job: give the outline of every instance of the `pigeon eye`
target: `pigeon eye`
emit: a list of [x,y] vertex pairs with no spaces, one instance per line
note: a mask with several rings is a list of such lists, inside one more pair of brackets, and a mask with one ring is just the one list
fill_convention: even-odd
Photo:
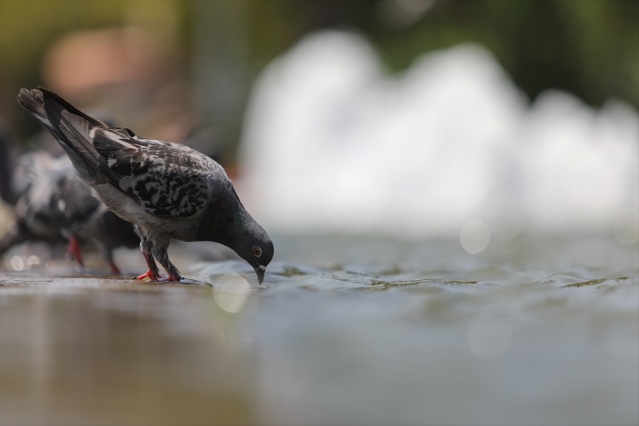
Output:
[[262,254],[262,249],[260,247],[256,246],[255,245],[252,249],[253,254],[257,257],[259,258]]

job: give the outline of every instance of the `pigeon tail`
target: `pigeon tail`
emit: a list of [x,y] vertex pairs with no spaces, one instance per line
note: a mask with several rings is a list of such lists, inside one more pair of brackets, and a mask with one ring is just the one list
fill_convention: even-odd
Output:
[[29,90],[24,88],[19,91],[18,102],[35,116],[53,135],[71,159],[74,166],[82,178],[92,183],[103,183],[106,179],[100,169],[98,152],[91,142],[90,132],[94,127],[107,128],[106,124],[85,114],[55,94],[39,86],[38,89]]

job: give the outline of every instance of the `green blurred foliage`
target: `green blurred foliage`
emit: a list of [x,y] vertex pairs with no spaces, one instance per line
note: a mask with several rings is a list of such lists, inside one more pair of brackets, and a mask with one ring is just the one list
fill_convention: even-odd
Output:
[[518,85],[533,99],[544,90],[554,88],[570,91],[591,104],[598,105],[610,97],[619,97],[639,107],[639,1],[629,0],[443,0],[436,2],[422,20],[409,29],[401,31],[381,31],[372,36],[385,60],[396,70],[407,66],[415,56],[426,50],[443,48],[465,41],[473,41],[483,44],[493,52]]
[[[193,63],[195,30],[195,15],[209,4],[217,10],[236,7],[242,1],[243,25],[229,25],[235,32],[239,28],[244,34],[227,33],[221,37],[239,37],[244,45],[244,73],[249,80],[254,79],[269,61],[292,46],[307,33],[324,28],[352,29],[367,35],[391,71],[399,72],[409,66],[416,57],[430,50],[445,48],[463,42],[477,42],[491,49],[516,83],[533,99],[546,88],[558,88],[572,92],[591,104],[598,105],[611,97],[619,97],[639,108],[639,1],[631,0],[132,0],[0,0],[0,114],[14,120],[18,114],[15,97],[19,87],[41,84],[40,70],[43,56],[50,43],[60,36],[71,31],[122,25],[130,22],[133,3],[137,20],[142,15],[152,15],[160,2],[172,2],[172,10],[180,11],[176,42],[181,52],[186,78]],[[388,6],[417,6],[434,1],[425,12],[401,26],[386,17]]]
[[[306,33],[323,28],[341,28],[361,31],[368,36],[391,71],[400,72],[409,66],[416,57],[428,51],[445,48],[464,42],[480,43],[493,51],[500,62],[518,85],[533,99],[546,89],[561,89],[574,93],[591,105],[599,105],[611,97],[619,97],[639,108],[639,1],[634,0],[318,0],[250,0],[250,39],[255,68],[259,70],[271,58],[287,49]],[[410,2],[426,4],[432,3],[423,16],[406,26],[393,25],[384,15],[389,4],[398,3],[410,6]]]

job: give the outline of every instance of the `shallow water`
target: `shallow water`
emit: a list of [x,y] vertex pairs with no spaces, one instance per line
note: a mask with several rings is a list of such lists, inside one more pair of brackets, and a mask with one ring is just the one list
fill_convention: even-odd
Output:
[[[639,423],[639,246],[623,246],[611,237],[524,238],[508,243],[495,242],[479,255],[468,255],[455,239],[407,242],[389,239],[306,236],[276,238],[277,255],[260,287],[248,265],[234,260],[210,261],[206,245],[173,245],[172,254],[178,267],[198,285],[133,283],[125,279],[71,278],[78,273],[50,261],[48,269],[0,273],[0,424],[97,424],[420,425],[424,424],[619,425]],[[139,272],[139,254],[125,250],[116,256],[131,275]]]

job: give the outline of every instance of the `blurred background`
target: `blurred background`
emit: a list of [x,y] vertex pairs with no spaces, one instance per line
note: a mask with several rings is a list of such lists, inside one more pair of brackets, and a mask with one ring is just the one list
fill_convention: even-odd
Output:
[[[25,152],[41,149],[60,156],[60,147],[15,100],[20,87],[47,86],[87,112],[145,137],[185,143],[222,162],[249,211],[272,235],[277,252],[260,287],[247,263],[216,255],[213,243],[171,243],[171,258],[185,275],[207,286],[131,282],[126,278],[141,273],[145,263],[137,250],[117,249],[114,256],[127,277],[106,276],[99,259],[82,271],[31,244],[13,248],[0,267],[0,424],[131,425],[221,424],[298,425],[626,425],[639,423],[639,65],[639,1],[615,0],[0,0],[0,196],[11,195],[13,169]],[[12,225],[16,210],[0,200],[0,238]]]
[[419,237],[463,232],[507,240],[526,231],[615,233],[625,242],[637,241],[639,177],[639,54],[639,3],[631,1],[510,0],[190,1],[164,0],[100,1],[44,0],[0,0],[0,114],[17,139],[10,156],[29,146],[41,128],[15,101],[18,88],[45,85],[83,108],[147,137],[187,143],[221,161],[235,179],[250,209],[271,229],[280,231],[377,233]]

